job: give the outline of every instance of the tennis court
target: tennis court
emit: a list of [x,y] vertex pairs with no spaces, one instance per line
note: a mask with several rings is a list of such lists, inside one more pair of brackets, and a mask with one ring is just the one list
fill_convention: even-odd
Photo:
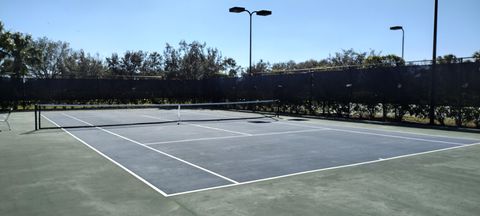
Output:
[[[160,109],[150,107],[139,109],[94,109],[78,110],[60,109],[42,112],[39,117],[46,127],[58,127],[152,188],[165,196],[171,196],[240,185],[314,172],[383,161],[398,158],[451,149],[477,144],[479,140],[453,136],[431,135],[422,133],[400,132],[380,129],[333,125],[321,121],[303,118],[274,117],[270,115],[227,109],[214,109],[209,105],[207,109]],[[129,125],[130,121],[136,124]]]

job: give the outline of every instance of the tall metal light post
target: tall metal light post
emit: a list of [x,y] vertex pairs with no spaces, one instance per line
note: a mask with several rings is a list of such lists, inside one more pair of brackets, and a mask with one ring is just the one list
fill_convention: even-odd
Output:
[[401,26],[394,26],[390,27],[390,30],[402,30],[402,59],[404,59],[404,41],[405,35],[404,28]]
[[434,124],[435,116],[435,81],[436,71],[435,73],[436,67],[436,61],[437,41],[437,30],[438,10],[438,0],[435,0],[434,11],[434,25],[433,40],[433,44],[432,65],[431,77],[430,90],[430,99],[429,122],[432,126]]
[[268,10],[264,10],[254,11],[251,12],[242,7],[233,7],[229,9],[229,12],[234,13],[239,13],[246,12],[249,14],[250,20],[250,42],[249,61],[249,74],[252,74],[252,15],[255,14],[259,16],[268,16],[272,14],[272,12]]

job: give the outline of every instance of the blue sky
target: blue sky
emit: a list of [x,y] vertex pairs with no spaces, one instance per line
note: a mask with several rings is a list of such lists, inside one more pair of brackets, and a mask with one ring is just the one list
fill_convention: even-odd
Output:
[[[0,17],[7,29],[31,34],[35,37],[42,37],[69,42],[72,48],[84,50],[93,54],[98,52],[102,58],[108,56],[113,52],[122,53],[127,50],[163,51],[166,43],[177,45],[180,40],[206,42],[208,46],[218,48],[223,56],[232,57],[242,66],[248,66],[249,23],[247,14],[233,14],[228,12],[228,8],[235,6],[242,6],[252,10],[268,9],[273,11],[272,16],[264,17],[255,16],[253,22],[253,61],[262,59],[271,63],[293,60],[298,62],[310,59],[323,59],[339,51],[352,48],[358,51],[368,51],[373,50],[386,54],[394,54],[401,55],[401,31],[389,31],[391,25],[402,25],[405,29],[405,60],[431,59],[433,30],[433,0],[255,0],[80,0],[5,0],[1,2]],[[454,54],[460,57],[469,56],[480,49],[480,0],[439,0],[438,55]]]

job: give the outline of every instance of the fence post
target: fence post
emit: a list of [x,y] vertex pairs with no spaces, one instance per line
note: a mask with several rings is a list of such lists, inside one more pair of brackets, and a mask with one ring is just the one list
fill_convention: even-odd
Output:
[[41,129],[41,107],[39,104],[37,110],[38,108],[38,129]]
[[34,105],[34,110],[35,124],[35,130],[38,130],[37,119],[37,104]]

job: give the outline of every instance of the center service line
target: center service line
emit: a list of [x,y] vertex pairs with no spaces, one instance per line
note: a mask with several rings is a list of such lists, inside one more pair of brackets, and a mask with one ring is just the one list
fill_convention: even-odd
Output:
[[[195,126],[198,127],[203,128],[220,131],[232,133],[239,134],[245,136],[252,136],[252,134],[241,132],[235,131],[219,128],[207,126],[182,122],[183,123],[187,125]],[[148,118],[150,118],[160,120],[169,121],[173,121],[173,120],[162,118],[157,117],[148,115],[141,115]]]
[[[120,135],[106,129],[99,127],[94,127],[101,130],[105,132],[136,144],[143,147],[161,154],[171,158],[179,161],[196,168],[216,176],[235,184],[238,184],[239,182],[219,174],[207,169],[200,166],[187,161],[172,155],[159,150],[146,145],[139,142],[126,137]],[[92,124],[82,120],[70,115],[63,113],[61,114],[63,115],[86,124],[91,126],[95,126]]]

